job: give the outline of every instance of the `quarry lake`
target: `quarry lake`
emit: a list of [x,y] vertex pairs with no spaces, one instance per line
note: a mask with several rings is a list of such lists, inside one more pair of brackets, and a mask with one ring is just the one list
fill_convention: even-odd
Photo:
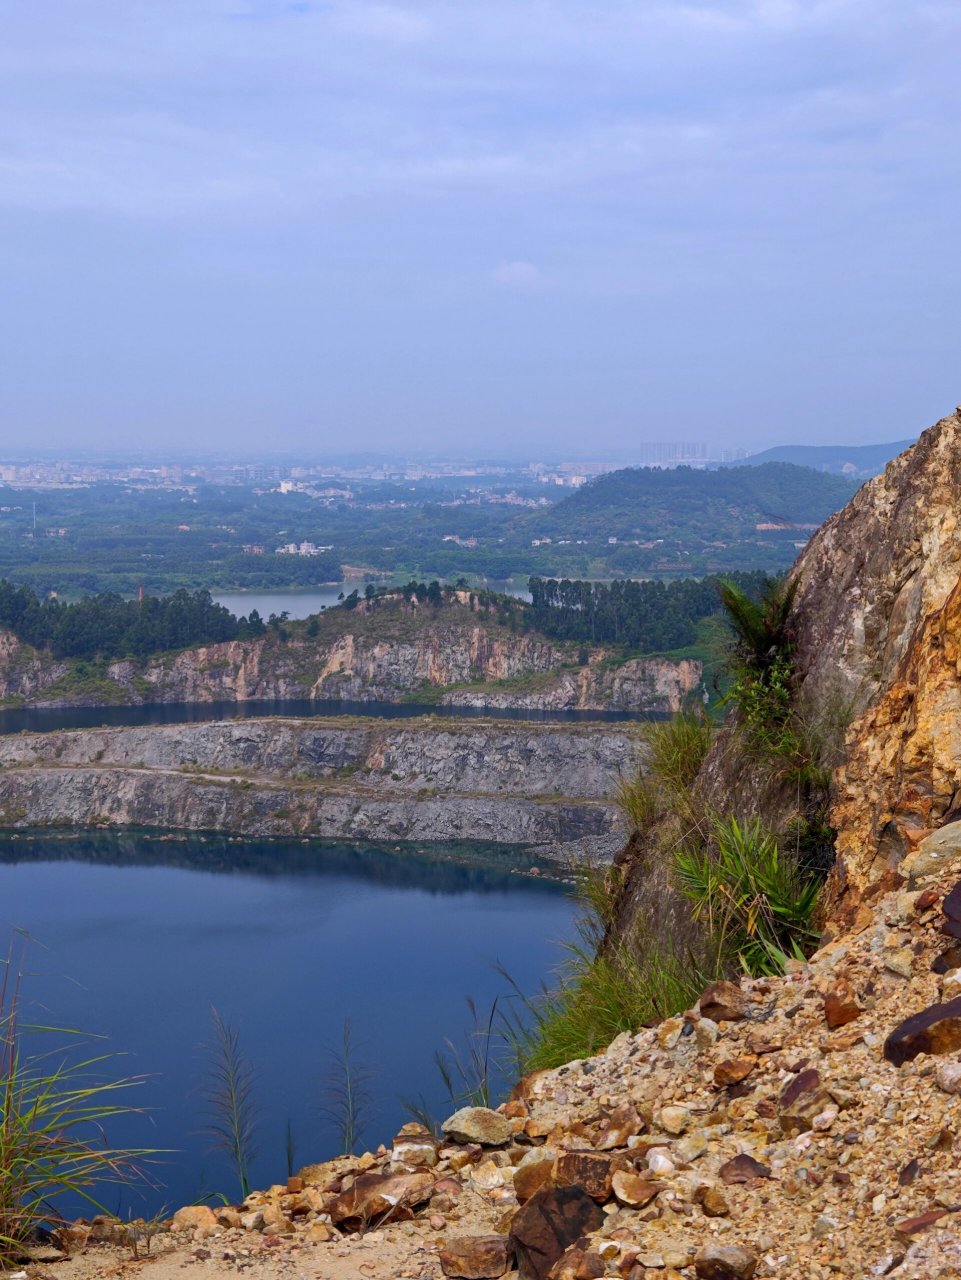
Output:
[[103,727],[192,723],[222,720],[279,716],[299,718],[338,716],[358,716],[388,719],[408,719],[429,715],[441,718],[494,719],[543,723],[615,723],[670,718],[659,712],[560,710],[423,705],[335,700],[303,699],[299,700],[210,702],[48,707],[0,707],[0,734]]
[[[285,1179],[289,1168],[331,1157],[339,1150],[335,1128],[322,1112],[346,1018],[352,1026],[355,1071],[371,1072],[371,1112],[360,1137],[361,1147],[388,1140],[410,1116],[403,1101],[415,1099],[441,1120],[452,1110],[433,1056],[449,1039],[466,1061],[474,1021],[465,1001],[471,996],[485,1025],[495,998],[509,1008],[510,988],[493,966],[499,961],[524,991],[534,993],[563,960],[562,942],[573,935],[575,907],[562,885],[510,873],[524,858],[516,849],[485,848],[464,862],[464,848],[431,848],[429,857],[412,851],[291,841],[245,841],[223,837],[99,832],[0,838],[0,920],[7,938],[18,928],[27,932],[23,995],[31,1021],[79,1028],[98,1037],[90,1052],[123,1055],[98,1069],[106,1076],[146,1075],[128,1100],[145,1111],[113,1121],[107,1137],[117,1145],[173,1149],[150,1166],[151,1188],[132,1192],[106,1188],[103,1205],[128,1217],[179,1206],[204,1196],[240,1194],[229,1162],[203,1131],[213,1120],[203,1097],[212,1062],[212,1007],[239,1033],[241,1048],[255,1070],[256,1148],[250,1179],[258,1187]],[[505,1081],[514,1071],[503,1046],[493,1047]],[[295,1150],[288,1160],[288,1126]]]

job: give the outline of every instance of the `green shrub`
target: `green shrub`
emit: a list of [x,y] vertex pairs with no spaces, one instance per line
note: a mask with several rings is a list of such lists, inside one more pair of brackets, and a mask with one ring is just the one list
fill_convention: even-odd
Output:
[[734,682],[727,696],[737,706],[749,746],[764,756],[794,757],[799,747],[797,736],[789,722],[794,704],[797,674],[794,659],[794,634],[790,619],[798,584],[768,581],[759,599],[754,599],[733,583],[721,584],[720,596],[733,636],[726,663]]
[[730,697],[738,708],[751,737],[776,749],[778,741],[782,735],[793,705],[795,672],[793,664],[785,654],[779,654],[761,671],[742,672],[732,687]]
[[695,917],[703,923],[713,948],[714,967],[718,972],[736,961],[753,976],[783,972],[787,958],[802,958],[816,945],[818,934],[813,923],[820,884],[818,879],[801,871],[795,860],[782,854],[776,837],[758,821],[741,825],[733,816],[713,819],[710,843],[681,846],[674,854],[674,871],[677,885],[693,904]]

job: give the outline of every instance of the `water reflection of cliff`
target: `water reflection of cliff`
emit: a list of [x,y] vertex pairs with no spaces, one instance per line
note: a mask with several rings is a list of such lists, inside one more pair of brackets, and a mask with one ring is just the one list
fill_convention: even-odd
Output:
[[448,895],[461,893],[502,892],[509,885],[511,892],[558,893],[564,886],[545,877],[533,878],[511,872],[528,871],[539,862],[514,846],[445,843],[432,846],[403,844],[371,845],[332,844],[317,840],[246,840],[214,834],[204,835],[163,834],[115,830],[86,832],[50,832],[8,835],[0,839],[0,864],[74,862],[111,867],[169,867],[227,875],[244,875],[271,878],[299,876],[316,878],[354,876],[385,885]]

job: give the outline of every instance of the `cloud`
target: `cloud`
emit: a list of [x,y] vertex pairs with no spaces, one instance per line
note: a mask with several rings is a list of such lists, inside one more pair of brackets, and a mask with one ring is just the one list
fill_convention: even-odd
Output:
[[[22,291],[1,319],[13,348],[6,421],[49,396],[49,421],[66,423],[70,386],[95,420],[116,415],[121,386],[103,354],[131,346],[127,409],[146,418],[170,391],[158,350],[178,364],[184,405],[233,403],[252,420],[255,404],[273,421],[284,386],[303,421],[360,422],[363,402],[371,420],[459,420],[481,365],[489,375],[472,402],[511,436],[523,387],[502,374],[521,348],[539,357],[525,366],[533,399],[551,419],[594,418],[601,370],[611,420],[634,421],[636,406],[660,406],[673,423],[695,366],[717,381],[718,418],[737,425],[754,415],[768,378],[808,389],[791,404],[828,430],[838,403],[860,421],[893,413],[892,369],[937,395],[956,380],[956,357],[947,359],[961,277],[953,218],[959,192],[957,76],[961,5],[941,0],[521,0],[48,0],[7,7],[0,59],[0,274]],[[870,357],[820,368],[811,352],[843,349],[852,333]],[[48,355],[64,378],[29,374]],[[367,360],[384,363],[383,378],[362,376]],[[757,392],[743,371],[756,352]],[[527,295],[530,306],[505,306],[504,297]]]
[[508,291],[521,292],[529,292],[538,289],[543,282],[543,275],[536,266],[529,262],[521,260],[513,260],[500,263],[491,273],[491,278],[498,287]]

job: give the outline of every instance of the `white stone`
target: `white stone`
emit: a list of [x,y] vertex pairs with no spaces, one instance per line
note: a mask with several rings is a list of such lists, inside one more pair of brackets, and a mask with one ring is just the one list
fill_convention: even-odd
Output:
[[837,1107],[832,1106],[827,1108],[814,1117],[812,1124],[813,1129],[819,1131],[824,1131],[830,1129],[839,1115]]
[[938,1070],[936,1079],[938,1088],[946,1093],[955,1095],[961,1092],[961,1062],[951,1061],[941,1064]]
[[711,1019],[706,1017],[701,1017],[694,1025],[695,1039],[697,1046],[704,1051],[716,1043],[719,1035],[719,1025]]
[[648,1152],[647,1161],[648,1169],[656,1175],[665,1176],[675,1172],[675,1166],[666,1149],[662,1148],[654,1148]]

